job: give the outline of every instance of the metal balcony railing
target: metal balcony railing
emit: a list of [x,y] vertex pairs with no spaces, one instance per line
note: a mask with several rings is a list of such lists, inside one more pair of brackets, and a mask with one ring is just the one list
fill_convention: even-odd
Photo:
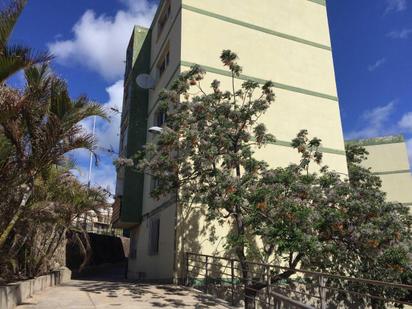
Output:
[[[412,305],[412,285],[409,285],[356,278],[297,269],[292,269],[281,266],[261,263],[247,262],[248,278],[243,278],[241,264],[237,259],[192,253],[188,252],[186,256],[185,267],[185,280],[187,285],[196,287],[216,296],[228,300],[234,305],[238,305],[246,299],[251,299],[256,308],[317,308],[321,309],[332,308],[384,308],[390,305]],[[290,272],[290,278],[280,280],[279,273]]]

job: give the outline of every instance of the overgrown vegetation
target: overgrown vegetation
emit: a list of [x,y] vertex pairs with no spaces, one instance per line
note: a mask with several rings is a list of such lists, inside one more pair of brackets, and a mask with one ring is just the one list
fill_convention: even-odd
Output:
[[[80,122],[90,116],[107,117],[101,105],[92,102],[84,96],[74,100],[70,98],[66,83],[51,72],[48,63],[52,57],[46,53],[33,53],[28,47],[9,44],[11,33],[26,3],[24,0],[14,0],[0,11],[0,204],[0,281],[8,281],[26,277],[31,277],[48,271],[54,267],[50,262],[55,254],[65,242],[67,232],[73,230],[72,221],[82,214],[106,206],[106,194],[100,190],[88,188],[78,182],[69,172],[70,164],[65,156],[69,152],[76,149],[83,148],[93,151],[95,144],[94,138],[81,127]],[[26,83],[24,89],[14,89],[5,83],[8,78],[24,69]]]
[[[301,156],[301,161],[286,167],[271,168],[267,162],[255,158],[255,151],[276,139],[259,120],[275,100],[272,82],[261,85],[253,81],[244,81],[240,88],[236,89],[241,68],[237,63],[237,55],[226,49],[221,55],[222,64],[229,68],[232,78],[231,90],[221,89],[220,82],[216,80],[211,83],[211,91],[204,89],[202,83],[205,73],[199,66],[192,67],[190,71],[182,73],[169,90],[164,91],[160,97],[161,108],[167,115],[167,120],[160,135],[133,159],[137,171],[149,174],[156,178],[159,184],[152,192],[154,199],[169,194],[178,194],[179,209],[188,209],[194,204],[204,207],[207,221],[231,225],[232,229],[226,236],[226,248],[240,261],[243,280],[246,286],[245,304],[247,308],[254,307],[250,297],[260,286],[253,283],[248,260],[256,260],[271,263],[281,263],[291,269],[272,274],[272,283],[287,279],[294,275],[293,269],[299,268],[370,279],[411,284],[411,218],[406,207],[400,204],[387,202],[379,178],[359,165],[367,154],[362,148],[352,146],[347,149],[349,179],[322,165],[321,140],[317,138],[309,139],[307,130],[301,130],[291,144]],[[390,298],[395,295],[390,291],[366,291]],[[383,303],[365,299],[376,308],[383,307]],[[258,237],[264,245],[255,245]],[[122,160],[123,164],[131,164],[130,160]]]

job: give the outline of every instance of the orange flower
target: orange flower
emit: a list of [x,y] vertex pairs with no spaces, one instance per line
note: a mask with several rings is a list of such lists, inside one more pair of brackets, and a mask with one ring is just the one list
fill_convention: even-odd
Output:
[[236,188],[232,186],[231,186],[226,189],[226,193],[228,194],[236,192]]
[[377,248],[379,246],[379,242],[376,240],[369,240],[368,242],[369,246],[371,246],[373,248]]
[[259,202],[256,206],[256,208],[261,209],[259,210],[263,210],[267,209],[267,204],[264,200],[263,202]]

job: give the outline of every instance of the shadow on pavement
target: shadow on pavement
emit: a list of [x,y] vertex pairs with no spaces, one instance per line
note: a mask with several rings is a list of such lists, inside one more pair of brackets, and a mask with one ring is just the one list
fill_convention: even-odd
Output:
[[[130,281],[124,278],[125,268],[124,264],[118,264],[100,268],[93,272],[88,272],[79,276],[73,281],[69,283],[70,286],[75,287],[82,291],[92,294],[104,296],[112,298],[127,297],[136,301],[136,306],[140,303],[149,304],[154,308],[218,308],[221,303],[216,301],[212,296],[206,295],[188,288],[174,285],[149,284]],[[112,306],[121,306],[122,304],[117,303]]]

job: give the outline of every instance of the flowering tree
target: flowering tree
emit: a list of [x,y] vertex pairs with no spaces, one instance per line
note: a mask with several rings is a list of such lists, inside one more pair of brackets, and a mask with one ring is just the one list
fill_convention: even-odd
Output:
[[[254,151],[275,139],[258,120],[275,100],[272,81],[261,85],[253,81],[246,81],[236,90],[236,79],[241,73],[236,54],[226,49],[221,55],[223,65],[229,68],[232,79],[232,90],[221,90],[219,80],[212,81],[210,93],[202,85],[205,73],[199,66],[194,66],[187,72],[182,73],[169,90],[164,91],[160,96],[160,106],[167,115],[167,120],[160,135],[134,158],[137,171],[149,174],[157,179],[159,184],[151,193],[156,198],[166,194],[177,194],[180,208],[190,208],[194,202],[204,208],[207,220],[229,223],[232,228],[226,236],[226,247],[239,259],[245,290],[245,308],[253,307],[252,296],[264,286],[252,282],[249,260],[284,263],[291,269],[271,274],[273,283],[292,277],[298,266],[348,275],[382,279],[382,263],[377,261],[389,255],[398,258],[393,266],[384,268],[394,270],[391,274],[393,280],[401,280],[401,272],[394,271],[398,267],[406,267],[408,250],[403,250],[405,242],[409,237],[410,218],[402,205],[385,202],[385,194],[380,191],[380,183],[369,171],[359,167],[359,156],[352,151],[348,151],[348,158],[354,157],[349,166],[351,181],[343,180],[341,176],[325,167],[321,167],[322,154],[319,150],[321,140],[317,138],[309,139],[307,130],[302,130],[292,142],[292,146],[301,154],[301,161],[283,168],[270,169],[266,162],[254,158]],[[310,164],[319,165],[317,174],[311,171]],[[260,238],[264,245],[256,246],[256,237]],[[129,159],[123,159],[118,163],[131,164]],[[389,228],[384,230],[380,228],[383,224]]]
[[[319,174],[308,172],[308,164],[314,160],[321,164],[319,153],[312,148],[319,145],[308,141],[307,132],[302,131],[292,143],[302,154],[301,164],[267,171],[259,181],[249,207],[248,225],[265,242],[264,251],[258,251],[257,254],[264,254],[286,264],[289,270],[273,274],[272,283],[289,278],[298,266],[309,270],[326,272],[344,276],[407,284],[411,284],[411,218],[405,205],[386,201],[386,194],[381,191],[381,180],[359,164],[368,156],[366,150],[358,146],[348,146],[347,153],[349,179],[342,179],[342,176],[326,167],[322,167]],[[389,299],[401,299],[407,297],[404,291],[393,289],[373,287],[349,282],[329,281],[328,285]],[[384,302],[371,298],[359,298],[359,306],[370,304],[374,308],[385,308]],[[336,294],[333,300],[337,303],[344,301],[347,306],[351,306],[351,298],[346,294]],[[255,205],[262,205],[256,209]],[[257,285],[255,290],[261,286]]]

